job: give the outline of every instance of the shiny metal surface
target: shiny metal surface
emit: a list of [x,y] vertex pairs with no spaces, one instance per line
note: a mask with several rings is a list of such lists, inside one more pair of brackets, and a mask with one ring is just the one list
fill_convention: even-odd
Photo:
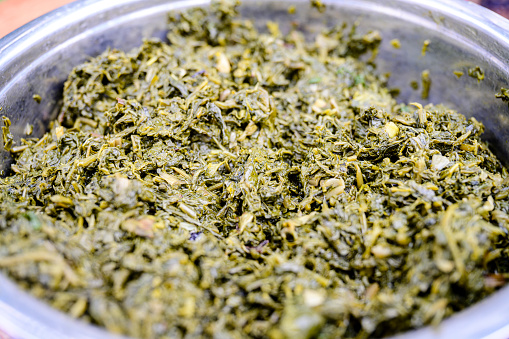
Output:
[[[458,0],[331,0],[325,18],[314,11],[309,11],[307,1],[245,1],[242,12],[244,16],[254,18],[261,24],[268,19],[278,21],[283,28],[288,28],[291,21],[298,21],[303,29],[311,33],[326,24],[359,21],[361,32],[377,28],[385,38],[378,57],[378,73],[391,72],[390,86],[400,88],[399,101],[420,101],[420,91],[411,90],[409,83],[414,80],[419,81],[421,72],[426,69],[430,70],[432,81],[429,102],[447,104],[468,116],[474,116],[486,125],[485,139],[505,163],[509,165],[509,106],[494,98],[494,94],[502,87],[508,87],[509,71],[509,21],[474,4]],[[208,4],[207,0],[174,1],[162,0],[85,0],[70,4],[30,23],[0,40],[0,114],[11,118],[14,136],[19,139],[27,122],[35,124],[34,135],[42,135],[48,121],[57,114],[63,82],[72,67],[109,48],[130,49],[140,44],[143,38],[154,37],[163,38],[167,11]],[[12,282],[0,275],[0,328],[15,338],[115,338],[102,330],[72,319],[52,309],[19,290]],[[396,338],[509,338],[509,286],[478,304],[446,320],[437,328],[425,328],[403,334]],[[486,72],[485,80],[480,82],[467,76],[457,79],[452,72],[457,70],[465,72],[473,66],[479,66]],[[0,169],[9,169],[9,155],[2,150],[0,154]],[[297,5],[297,16],[290,16],[286,10],[290,2]],[[403,47],[395,50],[388,41],[398,37]],[[427,39],[431,41],[426,56],[421,56],[422,44]],[[43,99],[39,105],[32,98],[33,93],[41,95]]]

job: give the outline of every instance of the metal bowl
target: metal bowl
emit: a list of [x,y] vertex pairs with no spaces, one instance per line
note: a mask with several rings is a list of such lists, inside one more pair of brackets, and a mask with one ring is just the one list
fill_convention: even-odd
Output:
[[[473,116],[486,125],[485,139],[505,164],[509,164],[509,113],[507,105],[494,97],[501,87],[508,87],[509,67],[509,21],[474,4],[458,0],[342,0],[323,1],[330,5],[323,15],[309,9],[308,1],[245,1],[241,11],[244,16],[255,19],[261,26],[268,19],[277,21],[284,30],[297,20],[309,35],[325,25],[358,21],[362,31],[379,30],[385,38],[377,60],[379,73],[392,73],[388,86],[400,88],[399,101],[421,101],[421,93],[409,87],[410,81],[418,81],[423,70],[430,70],[432,83],[428,102],[447,104],[468,116]],[[140,45],[143,38],[154,37],[165,38],[166,12],[174,10],[207,5],[208,0],[171,1],[167,0],[82,0],[63,7],[28,24],[0,40],[0,115],[7,115],[13,123],[11,129],[16,138],[20,137],[27,122],[34,124],[34,134],[40,137],[58,109],[63,83],[73,67],[109,48],[130,49]],[[21,290],[7,278],[0,274],[0,328],[14,338],[119,338],[99,328],[74,320],[42,303]],[[436,328],[428,327],[401,334],[396,338],[481,338],[500,339],[509,337],[509,286],[471,307],[449,318]],[[468,68],[479,66],[485,71],[485,79],[480,82],[466,75],[458,79],[452,71],[468,72]],[[11,158],[2,150],[0,154],[0,170],[8,170]],[[287,9],[290,2],[297,6],[297,15],[289,15]],[[402,49],[394,49],[388,41],[399,38]],[[425,57],[421,53],[424,40],[431,41]],[[43,98],[40,104],[31,98],[37,93]]]

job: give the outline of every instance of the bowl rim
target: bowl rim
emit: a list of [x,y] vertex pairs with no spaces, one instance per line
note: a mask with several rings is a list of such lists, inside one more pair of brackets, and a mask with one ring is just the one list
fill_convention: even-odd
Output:
[[[49,306],[17,287],[15,283],[0,273],[0,328],[8,334],[20,339],[55,338],[126,338],[108,332],[104,329],[73,319],[69,316]],[[109,9],[143,2],[143,0],[77,0],[52,11],[22,26],[0,39],[0,70],[21,52],[26,50],[36,41],[43,41],[46,36],[71,23],[73,16],[90,17]],[[463,326],[478,322],[480,313],[489,318],[498,312],[499,316],[495,316],[489,324],[481,324],[482,330],[474,335],[487,339],[501,339],[509,337],[509,316],[504,317],[500,312],[506,311],[509,315],[509,285],[500,290],[467,309],[456,314],[443,321],[438,328],[426,327],[395,335],[396,339],[441,338],[458,337],[459,333],[465,333]],[[503,48],[509,50],[509,20],[494,12],[474,3],[461,0],[391,0],[392,3],[414,4],[414,5],[444,12],[453,17],[461,19],[499,42]],[[208,2],[208,0],[177,0],[188,5],[199,5]],[[353,0],[324,0],[328,4],[340,4]],[[0,71],[0,88],[4,83]],[[243,0],[243,2],[249,2],[254,0]]]

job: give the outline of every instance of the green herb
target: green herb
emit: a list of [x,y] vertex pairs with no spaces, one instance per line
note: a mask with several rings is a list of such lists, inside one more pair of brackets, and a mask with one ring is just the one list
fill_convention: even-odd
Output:
[[[309,41],[297,29],[284,36],[275,23],[268,23],[269,33],[258,33],[253,22],[239,19],[234,1],[213,1],[211,10],[197,8],[169,16],[168,44],[151,39],[129,53],[112,49],[73,69],[65,85],[61,113],[41,139],[23,138],[12,154],[15,159],[10,175],[0,179],[0,269],[35,296],[74,317],[129,336],[146,338],[231,337],[311,338],[316,337],[381,337],[439,321],[485,297],[506,282],[508,274],[509,181],[506,169],[482,141],[483,125],[441,105],[397,104],[383,78],[374,74],[374,65],[360,60],[379,46],[380,36],[375,32],[360,34],[356,29],[339,26],[325,30]],[[8,119],[4,119],[4,140],[11,140]]]
[[495,95],[495,97],[500,99],[504,101],[509,103],[509,89],[505,88],[501,88],[500,92]]
[[464,74],[462,71],[454,71],[453,74],[456,75],[456,76],[458,79],[462,77]]
[[421,73],[422,89],[421,99],[425,100],[429,98],[429,93],[431,85],[431,81],[430,74],[429,70],[426,70]]
[[3,145],[4,149],[8,151],[12,148],[13,142],[13,136],[10,130],[11,123],[10,119],[4,116],[2,118],[4,126],[2,128],[2,135]]
[[310,0],[312,7],[316,8],[320,13],[326,12],[325,11],[326,9],[326,5],[320,0]]
[[354,84],[357,85],[364,85],[365,83],[365,76],[362,74],[358,74],[360,75],[355,76],[354,80]]
[[34,230],[39,230],[41,227],[41,223],[37,216],[32,212],[31,211],[24,214],[24,215],[27,220],[29,220],[30,224]]
[[421,51],[422,56],[425,56],[427,52],[428,48],[431,43],[431,41],[430,40],[426,40],[423,42],[422,53]]
[[469,76],[478,80],[478,82],[484,80],[485,75],[483,70],[478,66],[471,68],[468,69],[468,74]]
[[[410,87],[414,90],[418,90],[419,88],[419,84],[418,82],[414,80],[415,81],[411,81],[410,83]],[[422,73],[421,76],[422,78]]]
[[345,67],[340,67],[336,70],[336,74],[341,75],[345,74],[347,71]]
[[30,136],[33,132],[33,125],[27,123],[26,127],[25,125],[24,133],[25,135]]
[[401,44],[399,40],[400,39],[394,39],[390,41],[391,45],[396,49],[400,49],[401,48]]

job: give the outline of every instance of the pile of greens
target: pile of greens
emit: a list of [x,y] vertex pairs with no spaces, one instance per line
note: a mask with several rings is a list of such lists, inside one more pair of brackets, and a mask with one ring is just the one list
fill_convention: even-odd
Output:
[[376,31],[364,35],[342,25],[324,31],[309,41],[296,28],[283,36],[276,22],[267,23],[267,34],[256,31],[253,22],[240,19],[232,1],[215,1],[210,9],[197,8],[170,16],[168,43],[150,40],[129,54],[113,49],[74,69],[65,84],[61,114],[41,139],[28,137],[13,145],[5,118],[4,139],[15,159],[10,175],[0,179],[0,269],[30,293],[72,316],[130,336],[152,338],[208,337],[227,338],[259,337],[282,338],[379,337],[441,321],[445,317],[467,307],[503,285],[508,277],[509,178],[506,170],[480,139],[484,125],[445,107],[397,104],[386,86],[386,78],[376,75],[372,59],[382,38]]

